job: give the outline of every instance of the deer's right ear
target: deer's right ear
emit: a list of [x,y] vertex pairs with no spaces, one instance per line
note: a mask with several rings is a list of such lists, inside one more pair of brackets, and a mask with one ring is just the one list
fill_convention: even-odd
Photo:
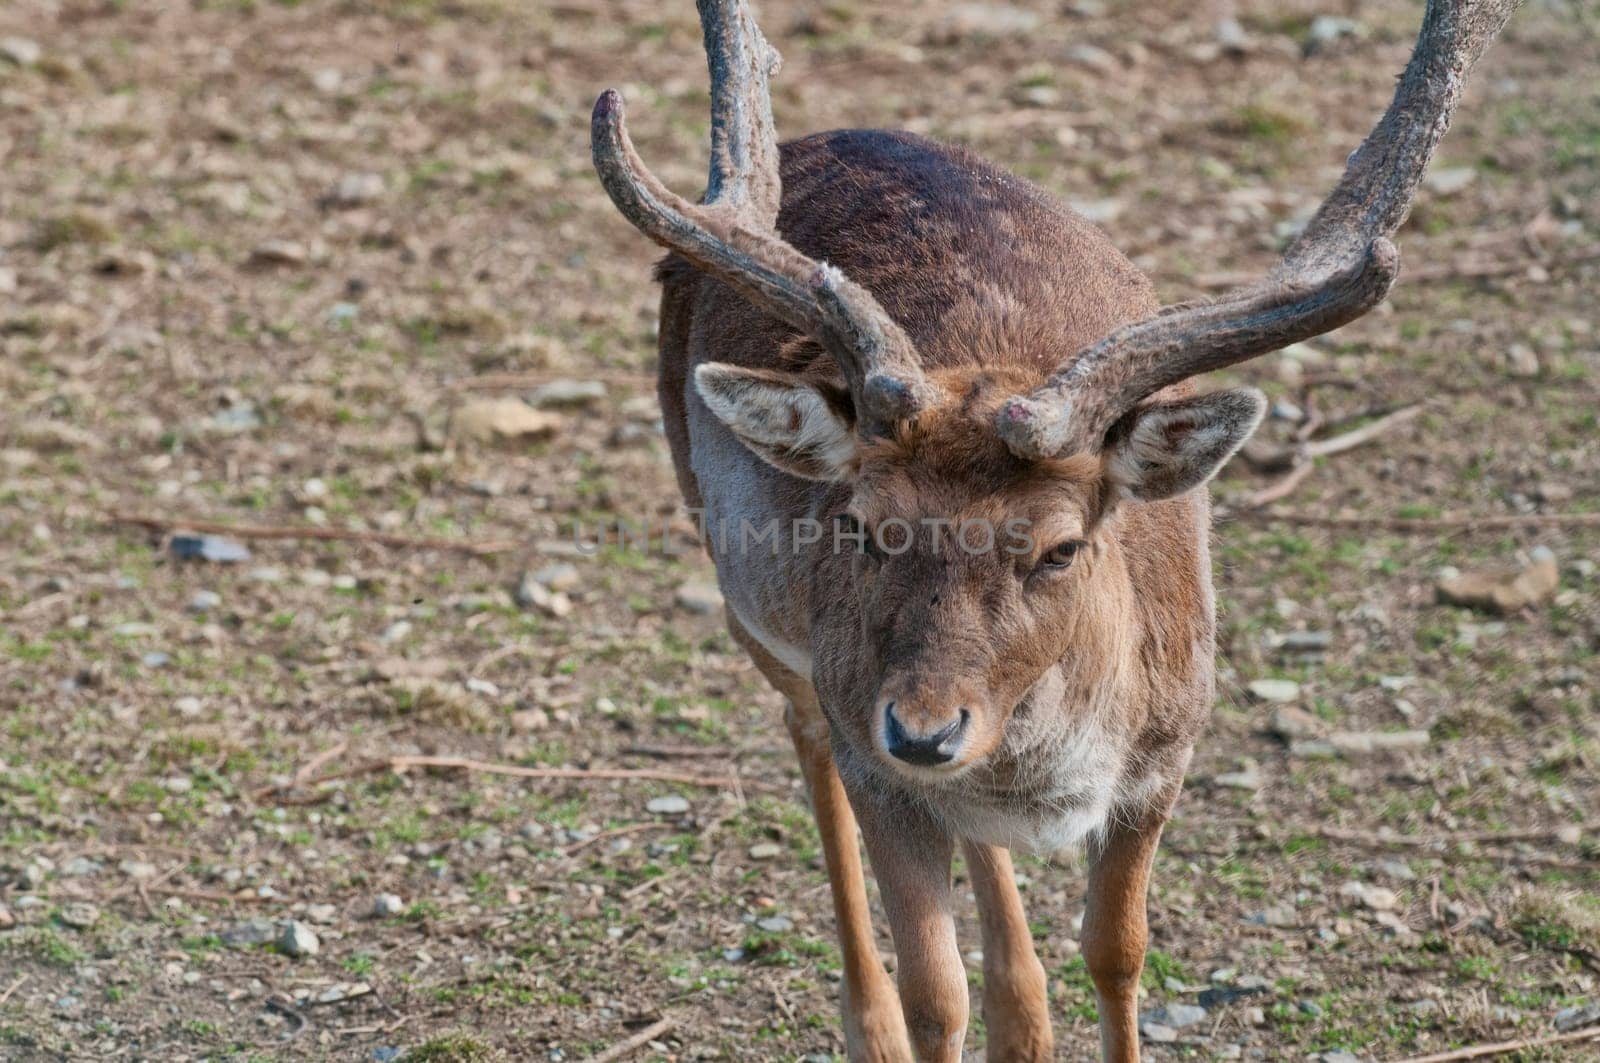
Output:
[[768,463],[795,476],[815,481],[840,482],[853,478],[857,451],[850,400],[843,387],[832,387],[780,373],[717,363],[704,363],[695,368],[694,379],[697,392],[714,415],[726,425],[743,444]]

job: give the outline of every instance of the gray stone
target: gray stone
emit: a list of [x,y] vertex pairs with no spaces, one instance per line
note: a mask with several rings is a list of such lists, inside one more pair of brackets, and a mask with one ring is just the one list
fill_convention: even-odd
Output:
[[1324,733],[1325,729],[1321,721],[1314,715],[1295,706],[1282,706],[1272,711],[1269,726],[1274,735],[1287,740],[1317,737]]
[[773,859],[779,856],[783,850],[781,846],[773,842],[762,842],[752,845],[747,852],[751,859],[760,861]]
[[221,536],[209,535],[178,534],[171,537],[169,549],[176,558],[187,560],[201,560],[217,563],[237,563],[250,559],[250,551],[241,543]]
[[1429,732],[1421,730],[1406,730],[1391,732],[1337,732],[1328,736],[1327,742],[1336,751],[1348,759],[1355,759],[1366,756],[1419,750],[1428,747],[1430,740]]
[[335,207],[351,207],[363,205],[374,201],[383,195],[386,187],[384,179],[380,174],[365,172],[345,175],[330,189],[325,197],[326,202]]
[[1235,54],[1242,54],[1252,49],[1253,42],[1236,18],[1229,17],[1219,20],[1214,31],[1216,43],[1225,51]]
[[723,607],[723,597],[718,587],[712,583],[690,582],[682,585],[676,590],[675,601],[679,607],[691,613],[699,615],[711,615]]
[[219,411],[207,420],[207,426],[213,431],[225,434],[238,434],[252,431],[261,426],[261,418],[254,404],[245,402],[231,405]]
[[1529,347],[1523,344],[1512,344],[1507,349],[1504,356],[1506,371],[1510,376],[1520,378],[1530,378],[1539,376],[1542,368],[1538,355]]
[[237,949],[254,947],[272,941],[278,936],[279,930],[277,924],[270,920],[262,918],[252,918],[221,931],[219,938],[226,947]]
[[1222,787],[1254,792],[1260,790],[1264,783],[1258,763],[1250,758],[1244,758],[1238,770],[1219,774],[1214,779],[1215,784]]
[[691,806],[688,800],[679,795],[666,795],[651,799],[646,806],[646,810],[650,813],[660,815],[681,815],[689,812]]
[[543,567],[532,572],[529,577],[552,591],[563,592],[576,589],[581,581],[578,566],[565,562],[558,562]]
[[60,921],[67,926],[77,929],[89,929],[97,923],[100,917],[99,909],[95,905],[85,902],[75,902],[64,905],[59,912]]
[[949,42],[970,38],[993,38],[1023,36],[1035,31],[1040,25],[1040,16],[1031,10],[1006,4],[988,3],[962,3],[951,8],[939,27],[938,37]]
[[1348,881],[1341,886],[1339,892],[1342,897],[1352,900],[1373,911],[1391,911],[1399,905],[1399,897],[1394,891],[1385,887],[1371,885],[1357,881]]
[[1208,1016],[1207,1010],[1201,1006],[1184,1003],[1171,1003],[1147,1013],[1141,1017],[1141,1025],[1148,1023],[1157,1023],[1177,1030],[1181,1030],[1205,1020]]
[[1456,195],[1475,183],[1479,176],[1478,170],[1471,167],[1443,167],[1430,170],[1424,177],[1423,184],[1429,191],[1442,198]]
[[1306,49],[1308,54],[1313,53],[1343,38],[1357,35],[1361,30],[1360,24],[1350,18],[1331,15],[1319,15],[1314,18],[1309,28]]
[[188,604],[189,611],[199,613],[208,612],[220,606],[222,599],[218,593],[208,590],[201,590],[195,593]]
[[20,67],[31,67],[37,64],[42,57],[42,47],[36,42],[27,38],[11,36],[0,39],[0,57]]
[[759,929],[771,933],[783,933],[793,929],[793,921],[784,915],[774,915],[757,920],[756,924]]
[[317,955],[320,951],[320,940],[312,928],[302,922],[291,920],[284,924],[276,939],[278,949],[286,955],[293,957],[309,957]]
[[377,896],[374,901],[373,908],[373,915],[378,918],[389,918],[401,914],[404,909],[404,904],[400,896],[390,893],[385,893]]
[[1559,1010],[1555,1015],[1553,1021],[1556,1030],[1563,1033],[1584,1028],[1600,1021],[1600,1003],[1574,1006]]
[[533,573],[525,573],[520,580],[514,592],[514,599],[519,606],[525,609],[536,609],[556,619],[564,618],[572,613],[573,605],[569,596],[562,591],[554,591],[536,579]]
[[536,408],[565,408],[586,406],[606,398],[607,390],[603,382],[566,379],[549,381],[530,393],[527,400],[530,405]]
[[1171,1027],[1158,1022],[1141,1020],[1139,1028],[1141,1033],[1145,1039],[1153,1043],[1172,1043],[1178,1040],[1178,1032]]
[[1300,694],[1300,685],[1295,681],[1283,679],[1262,678],[1251,682],[1246,687],[1252,698],[1260,702],[1282,704],[1296,701]]
[[1112,74],[1118,69],[1119,64],[1114,56],[1102,48],[1089,44],[1076,44],[1067,49],[1065,57],[1069,62],[1101,74]]
[[1268,907],[1262,911],[1247,918],[1246,922],[1277,928],[1293,928],[1299,925],[1298,915],[1292,905],[1286,904],[1277,904]]

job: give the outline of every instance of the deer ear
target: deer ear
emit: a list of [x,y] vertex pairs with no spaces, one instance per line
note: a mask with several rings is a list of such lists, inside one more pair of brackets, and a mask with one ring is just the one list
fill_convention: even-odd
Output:
[[704,363],[695,368],[694,379],[697,392],[714,415],[726,425],[743,444],[774,467],[804,479],[839,483],[854,477],[856,448],[850,399],[842,387],[805,381],[785,374],[718,363]]
[[1178,496],[1209,481],[1223,465],[1253,434],[1267,409],[1264,394],[1251,388],[1225,390],[1179,401],[1142,406],[1129,414],[1109,432],[1105,452],[1108,479],[1133,499],[1152,501]]

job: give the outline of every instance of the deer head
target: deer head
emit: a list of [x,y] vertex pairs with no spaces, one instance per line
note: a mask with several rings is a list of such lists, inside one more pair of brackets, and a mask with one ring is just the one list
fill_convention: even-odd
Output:
[[[699,364],[693,382],[704,404],[753,452],[788,474],[849,489],[844,519],[868,544],[851,564],[861,629],[853,644],[877,690],[858,735],[900,771],[926,780],[955,774],[995,749],[1014,707],[1070,647],[1082,652],[1085,626],[1129,594],[1112,528],[1119,507],[1172,499],[1202,487],[1257,427],[1265,405],[1253,388],[1174,397],[1164,390],[1202,373],[1245,361],[1354,321],[1384,299],[1398,273],[1396,234],[1455,105],[1467,72],[1518,4],[1509,0],[1430,0],[1414,53],[1385,115],[1348,162],[1346,173],[1281,261],[1261,282],[1211,301],[1160,308],[1063,359],[1044,379],[1002,358],[982,360],[1005,368],[927,369],[910,337],[865,288],[787,243],[775,230],[781,188],[768,82],[780,62],[740,0],[699,0],[712,82],[712,159],[706,195],[694,205],[673,194],[642,164],[626,133],[622,97],[608,90],[593,109],[592,139],[595,168],[617,207],[641,231],[825,349],[838,373],[826,379],[717,363]],[[964,526],[978,545],[953,539]]]

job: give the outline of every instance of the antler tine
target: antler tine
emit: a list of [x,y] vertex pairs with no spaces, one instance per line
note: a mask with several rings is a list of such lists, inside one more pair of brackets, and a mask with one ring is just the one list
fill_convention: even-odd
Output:
[[928,401],[929,392],[912,342],[870,293],[831,266],[808,258],[781,238],[775,229],[781,190],[777,144],[767,79],[779,67],[778,53],[765,40],[743,0],[698,0],[712,82],[712,157],[705,201],[694,206],[670,191],[644,166],[627,135],[622,97],[613,89],[602,94],[594,108],[591,129],[593,160],[601,181],[622,215],[648,237],[733,287],[787,324],[816,338],[839,365],[854,396],[859,429],[868,436],[890,434],[897,422],[911,417]]
[[1449,122],[1468,73],[1522,0],[1429,0],[1417,44],[1385,115],[1348,162],[1345,174],[1279,263],[1262,282],[1209,302],[1168,307],[1149,319],[1123,327],[1077,355],[1032,394],[1012,399],[1000,412],[997,429],[1015,454],[1034,459],[1096,449],[1114,421],[1155,391],[1195,375],[1241,362],[1337,328],[1365,314],[1386,296],[1398,272],[1398,253],[1391,240],[1408,214],[1418,185]]
[[711,80],[711,161],[704,204],[729,204],[734,210],[771,229],[779,211],[780,195],[778,139],[771,109],[769,79],[781,69],[782,56],[768,43],[745,4],[720,0],[697,0]]

